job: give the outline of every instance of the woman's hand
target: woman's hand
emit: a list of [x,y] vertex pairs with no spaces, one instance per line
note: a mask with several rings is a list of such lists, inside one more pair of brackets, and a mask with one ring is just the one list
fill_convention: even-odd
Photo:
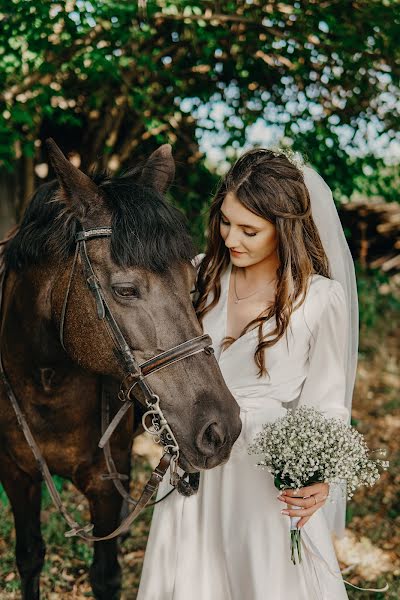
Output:
[[[287,509],[282,510],[282,514],[283,514],[293,517],[301,517],[301,518],[297,525],[298,530],[305,525],[312,515],[320,508],[324,505],[329,494],[329,483],[316,483],[309,486],[296,490],[292,489],[283,490],[278,497],[279,500],[287,504]],[[290,509],[293,505],[301,507],[300,509]]]

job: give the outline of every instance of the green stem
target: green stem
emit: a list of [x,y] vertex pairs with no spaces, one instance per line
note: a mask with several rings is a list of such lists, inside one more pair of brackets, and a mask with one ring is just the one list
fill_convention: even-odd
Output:
[[301,530],[294,530],[290,532],[291,559],[294,565],[302,563],[301,542]]

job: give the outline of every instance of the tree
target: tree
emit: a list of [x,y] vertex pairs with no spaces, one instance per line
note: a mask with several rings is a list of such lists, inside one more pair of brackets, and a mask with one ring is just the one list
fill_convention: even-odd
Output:
[[[143,3],[103,0],[69,0],[58,4],[51,0],[0,0],[2,35],[0,54],[1,85],[0,132],[5,139],[0,143],[0,159],[5,168],[17,170],[24,184],[20,195],[26,200],[36,184],[35,166],[45,160],[40,141],[52,134],[66,151],[80,153],[82,169],[107,167],[116,171],[130,162],[133,154],[146,154],[156,143],[171,141],[182,163],[177,199],[194,219],[204,202],[204,170],[197,140],[203,130],[217,128],[209,113],[213,104],[224,102],[225,145],[239,148],[246,140],[246,128],[261,117],[269,124],[282,124],[286,138],[294,140],[294,148],[306,153],[339,195],[348,195],[363,180],[366,167],[370,168],[370,179],[380,191],[378,173],[382,162],[367,148],[364,156],[356,156],[370,124],[390,141],[395,137],[399,121],[399,52],[396,37],[399,25],[398,3],[387,0],[316,0],[288,2],[252,0],[189,1],[148,1],[144,9]],[[388,197],[395,197],[393,188],[381,187]],[[186,208],[187,190],[191,193],[191,206]]]

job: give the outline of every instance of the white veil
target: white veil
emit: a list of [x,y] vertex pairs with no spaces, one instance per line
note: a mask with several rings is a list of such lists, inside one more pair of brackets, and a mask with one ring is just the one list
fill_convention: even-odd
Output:
[[[320,238],[329,262],[332,278],[336,280],[342,285],[345,295],[348,314],[348,331],[346,353],[346,388],[344,402],[350,416],[351,413],[352,398],[357,366],[358,350],[358,304],[356,280],[353,260],[342,227],[333,199],[331,190],[322,178],[311,168],[306,166],[302,168],[305,182],[310,195],[312,216],[318,230]],[[343,535],[345,520],[345,513],[346,501],[339,489],[332,489],[330,495],[330,501],[326,503],[324,509],[330,529],[334,531],[339,536]]]

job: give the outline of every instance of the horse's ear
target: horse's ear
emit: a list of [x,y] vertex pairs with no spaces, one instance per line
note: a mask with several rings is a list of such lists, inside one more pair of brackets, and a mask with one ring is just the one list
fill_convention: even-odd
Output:
[[175,163],[172,154],[172,149],[170,144],[164,144],[151,154],[145,164],[139,181],[145,185],[153,187],[158,191],[163,194],[166,192],[173,180],[175,175]]
[[86,215],[91,206],[96,206],[99,202],[99,190],[95,183],[86,175],[71,163],[67,159],[52,138],[48,138],[45,143],[47,148],[50,160],[55,172],[60,185],[59,200],[65,203],[75,215],[81,218]]

